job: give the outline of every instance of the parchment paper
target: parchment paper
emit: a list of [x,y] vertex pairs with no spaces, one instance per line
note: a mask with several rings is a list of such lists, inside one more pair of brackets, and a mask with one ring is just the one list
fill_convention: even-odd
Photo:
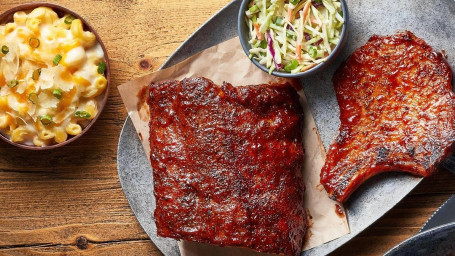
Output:
[[[225,81],[235,86],[256,84],[283,81],[283,79],[269,75],[257,68],[245,55],[242,49],[238,38],[234,38],[225,42],[205,50],[170,68],[158,71],[121,85],[118,88],[121,96],[141,140],[148,158],[150,160],[149,129],[148,125],[150,118],[147,104],[141,104],[137,96],[144,86],[153,81],[174,80],[181,80],[185,78],[202,76],[210,79],[217,84],[221,84]],[[307,103],[304,92],[300,89],[301,102],[304,112],[304,121],[303,138],[305,154],[303,173],[304,180],[306,187],[304,203],[311,216],[307,239],[303,249],[307,250],[342,236],[349,233],[349,227],[345,216],[339,216],[336,212],[336,202],[328,198],[327,194],[319,182],[320,171],[325,161],[325,152],[318,133],[313,117]],[[184,241],[180,246],[182,255],[260,255],[249,250],[234,248],[224,248]]]

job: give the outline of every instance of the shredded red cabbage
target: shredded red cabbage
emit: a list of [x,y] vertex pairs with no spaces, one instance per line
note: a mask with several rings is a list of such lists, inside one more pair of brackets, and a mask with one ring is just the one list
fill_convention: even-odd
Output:
[[307,33],[305,31],[304,35],[306,40],[307,41],[311,40],[311,36]]
[[281,68],[281,64],[278,64],[275,59],[275,52],[273,46],[273,42],[272,38],[270,34],[270,31],[267,31],[266,36],[269,49],[270,53],[271,53],[273,60],[274,63],[277,70],[280,70]]
[[317,8],[325,6],[321,3],[315,2],[317,1],[313,1],[311,2],[314,7]]

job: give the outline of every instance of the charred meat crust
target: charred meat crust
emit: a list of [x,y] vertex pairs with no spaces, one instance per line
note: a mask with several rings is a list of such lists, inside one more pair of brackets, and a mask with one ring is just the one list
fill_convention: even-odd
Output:
[[251,248],[261,252],[282,253],[289,255],[299,255],[307,227],[306,213],[303,204],[304,187],[301,175],[303,155],[301,127],[303,114],[298,95],[289,84],[260,85],[235,87],[228,83],[219,86],[204,78],[194,78],[181,81],[172,81],[153,83],[148,86],[148,103],[150,107],[150,133],[151,157],[157,206],[154,214],[159,236],[216,244],[222,246],[238,246]]

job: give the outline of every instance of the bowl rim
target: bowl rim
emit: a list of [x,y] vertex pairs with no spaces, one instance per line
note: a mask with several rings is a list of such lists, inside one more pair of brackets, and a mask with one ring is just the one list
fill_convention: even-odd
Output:
[[3,25],[11,21],[15,12],[22,11],[30,11],[39,7],[47,7],[52,9],[60,16],[61,13],[70,14],[81,20],[86,31],[92,32],[95,36],[103,51],[106,65],[105,77],[106,77],[107,83],[102,100],[98,100],[98,113],[82,130],[80,134],[72,137],[61,143],[40,147],[12,142],[8,137],[1,133],[0,134],[1,139],[12,145],[23,149],[34,150],[47,150],[62,147],[74,141],[86,133],[98,119],[105,107],[109,95],[110,87],[110,76],[111,74],[110,63],[107,50],[99,35],[93,27],[80,15],[72,10],[58,4],[46,2],[35,2],[31,3],[27,3],[18,5],[0,14],[0,25]]
[[[326,61],[322,62],[311,68],[302,72],[296,73],[294,74],[286,72],[278,71],[274,70],[271,74],[279,77],[290,78],[301,78],[313,75],[321,71],[331,63],[332,63],[339,54],[344,46],[347,40],[348,34],[348,30],[347,25],[349,21],[349,14],[347,5],[346,0],[339,0],[342,8],[344,21],[340,37],[341,41],[337,44],[332,52],[328,57]],[[238,15],[238,28],[237,30],[239,37],[241,45],[246,55],[249,56],[249,50],[251,46],[243,35],[244,29],[246,28],[246,24],[244,18],[244,13],[248,5],[252,0],[242,0]],[[258,61],[251,58],[250,60],[258,67],[264,72],[269,73],[269,69],[259,63]]]
[[455,222],[451,222],[444,224],[416,234],[398,244],[385,253],[384,256],[390,256],[400,254],[400,251],[412,245],[420,240],[433,237],[435,234],[442,233],[447,232],[445,233],[451,232],[451,233],[455,232]]

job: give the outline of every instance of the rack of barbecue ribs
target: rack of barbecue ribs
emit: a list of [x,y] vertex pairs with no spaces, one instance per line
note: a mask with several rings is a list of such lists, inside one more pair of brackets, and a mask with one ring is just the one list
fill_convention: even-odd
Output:
[[363,46],[355,51],[335,73],[333,81],[340,110],[341,125],[338,136],[329,149],[326,162],[321,172],[321,182],[330,196],[340,202],[344,201],[365,181],[372,176],[382,172],[393,171],[401,171],[426,177],[432,173],[440,161],[453,151],[452,147],[455,137],[455,99],[451,84],[452,76],[450,67],[441,54],[436,52],[429,45],[409,31],[404,31],[391,36],[374,36]]
[[298,95],[289,83],[234,87],[226,82],[220,87],[204,77],[181,80],[153,83],[146,88],[150,110],[150,131],[151,161],[153,169],[154,189],[157,205],[154,215],[157,227],[157,232],[160,236],[225,246],[236,246],[252,248],[258,251],[291,255],[299,255],[307,227],[306,211],[303,206],[304,187],[301,174],[303,155],[301,127],[303,114]]

